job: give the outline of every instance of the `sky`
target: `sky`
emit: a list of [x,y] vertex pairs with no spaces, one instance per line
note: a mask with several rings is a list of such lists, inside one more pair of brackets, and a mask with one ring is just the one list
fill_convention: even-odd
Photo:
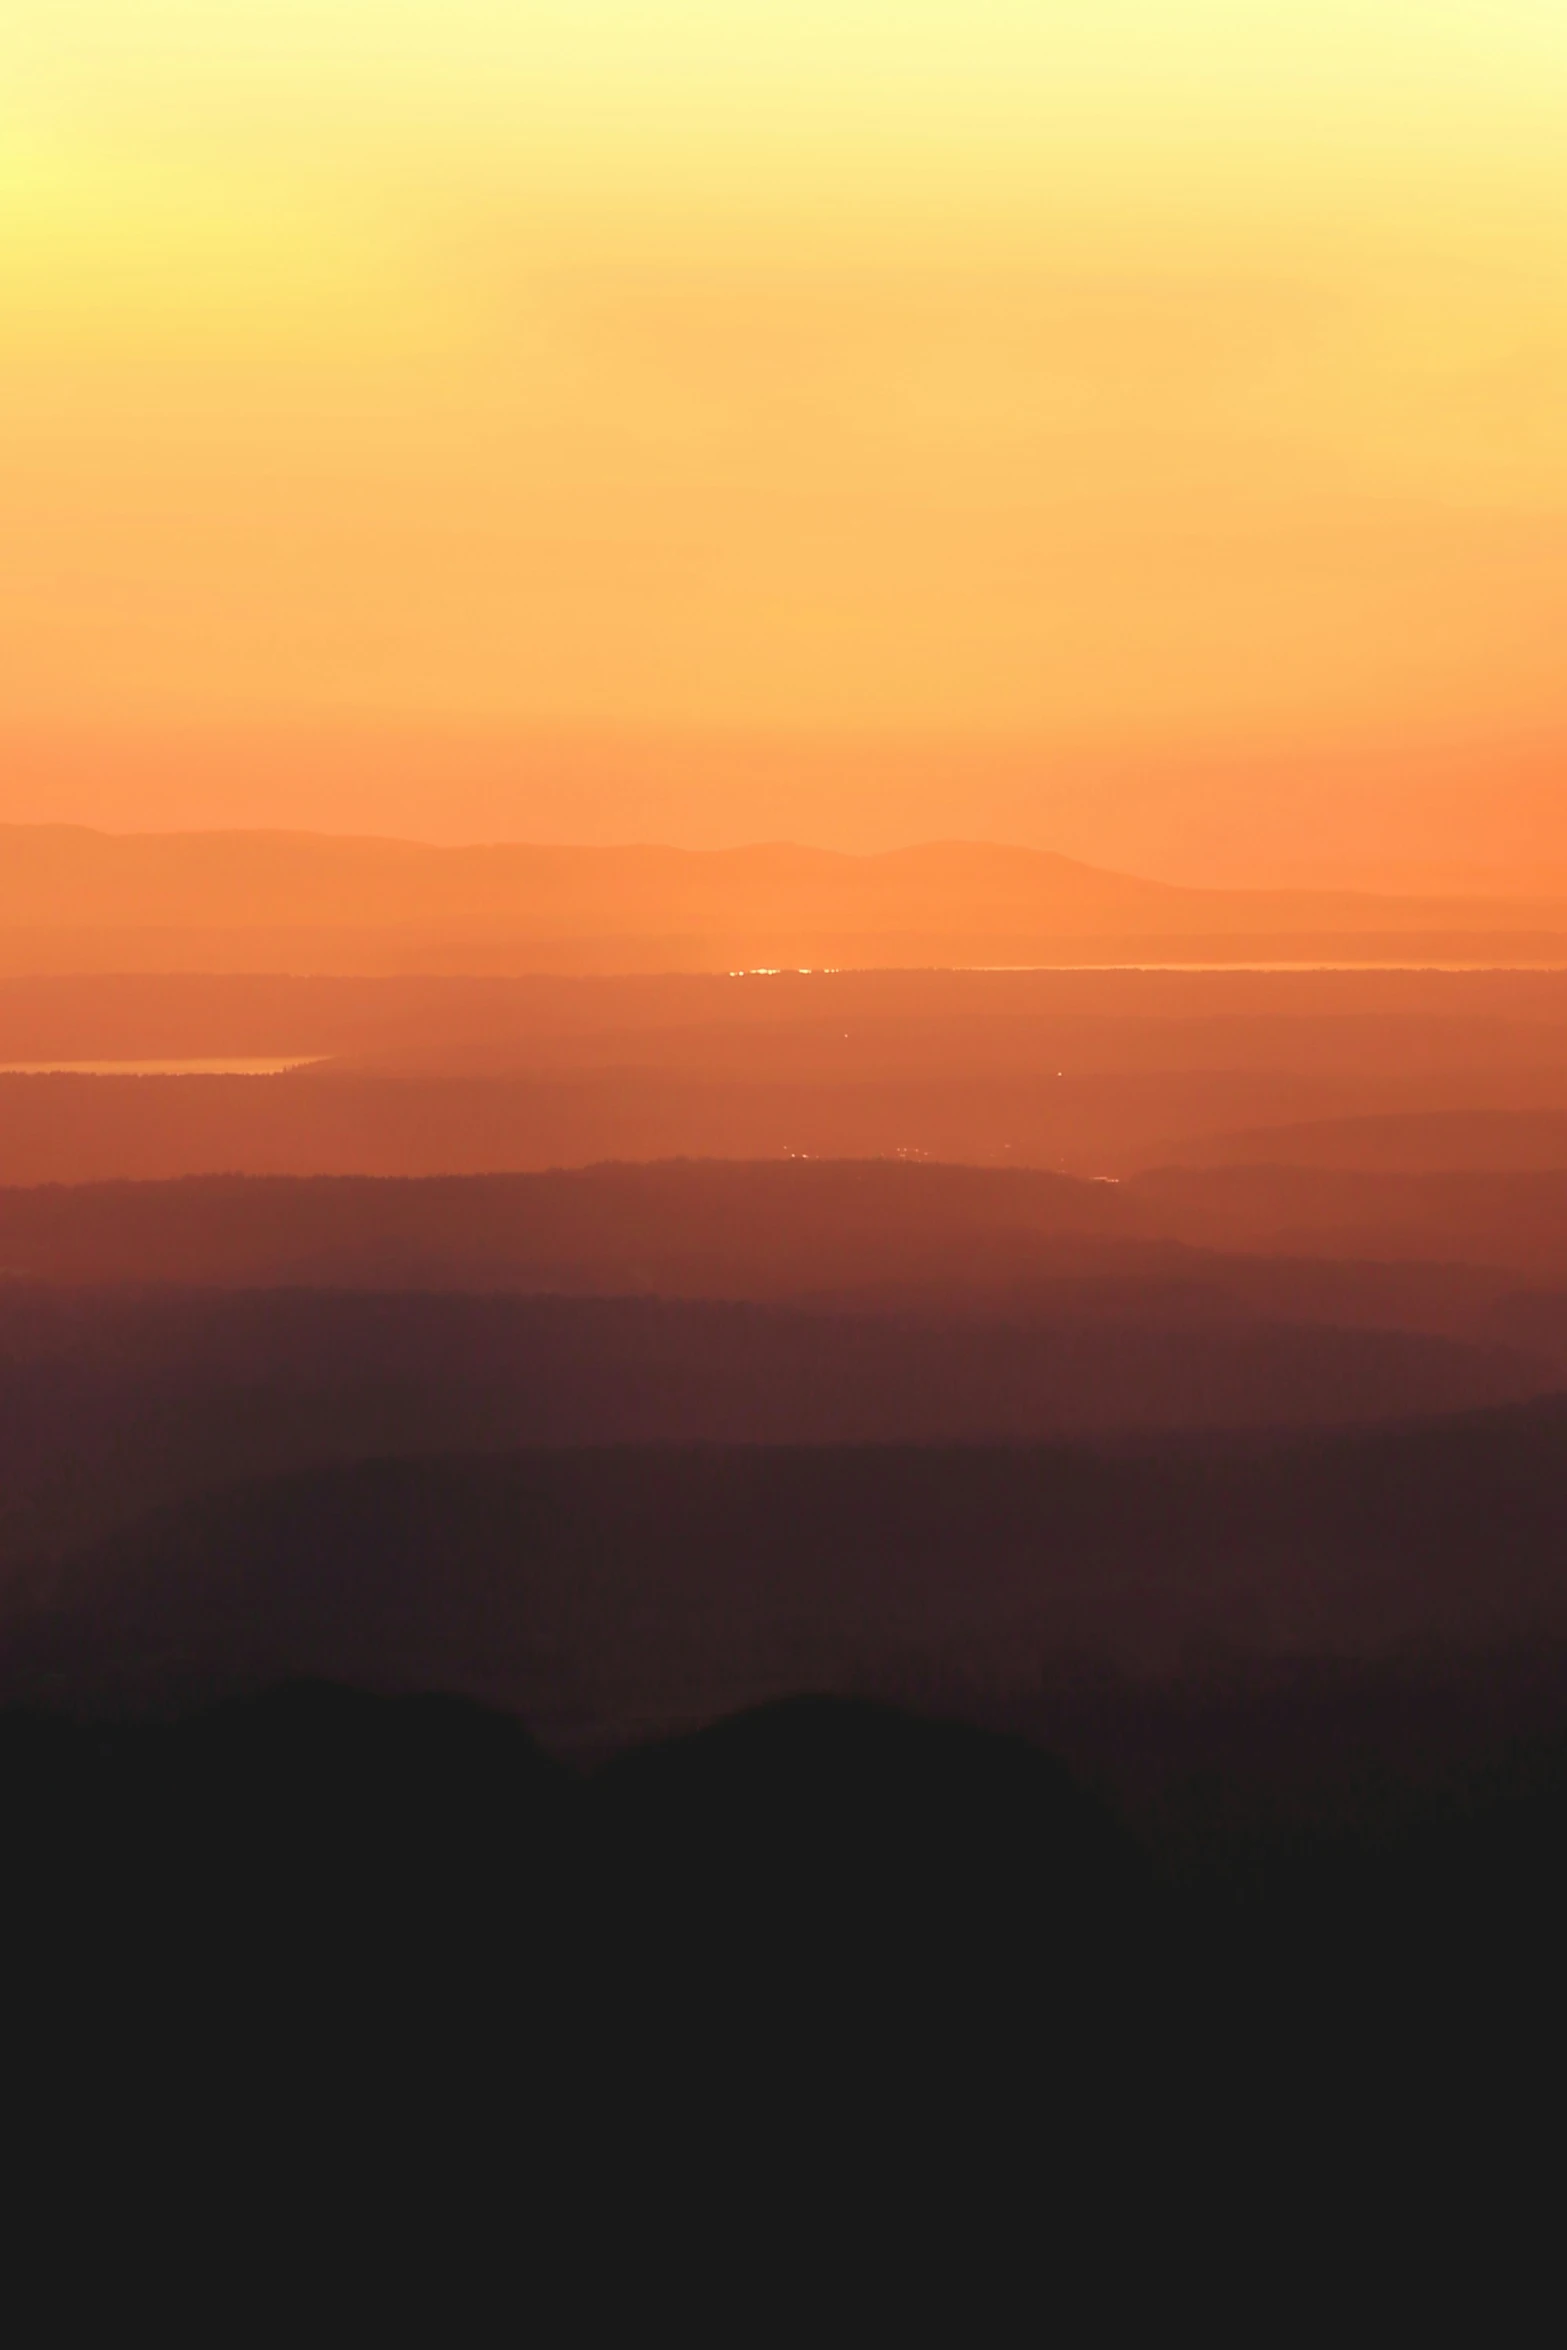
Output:
[[546,0],[0,0],[0,818],[146,825],[278,822],[455,836],[889,839],[986,831],[1164,867],[1441,864],[1567,864],[1567,8],[1545,0]]

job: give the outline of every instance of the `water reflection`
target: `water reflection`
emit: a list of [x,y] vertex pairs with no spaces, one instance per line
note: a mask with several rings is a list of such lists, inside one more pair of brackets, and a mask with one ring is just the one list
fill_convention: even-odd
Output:
[[170,1076],[272,1076],[315,1064],[322,1056],[297,1056],[285,1058],[237,1057],[148,1060],[64,1060],[0,1063],[0,1075],[44,1076],[61,1075],[121,1077]]

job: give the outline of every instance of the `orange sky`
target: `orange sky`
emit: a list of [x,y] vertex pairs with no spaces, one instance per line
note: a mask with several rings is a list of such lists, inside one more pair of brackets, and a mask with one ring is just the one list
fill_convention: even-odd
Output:
[[259,821],[528,836],[738,838],[787,830],[848,844],[981,829],[1164,867],[1219,857],[1239,821],[1243,861],[1567,858],[1567,23],[1557,0],[1187,0],[800,1],[790,10],[698,0],[410,0],[392,15],[364,0],[56,0],[0,37],[0,815],[140,824]]

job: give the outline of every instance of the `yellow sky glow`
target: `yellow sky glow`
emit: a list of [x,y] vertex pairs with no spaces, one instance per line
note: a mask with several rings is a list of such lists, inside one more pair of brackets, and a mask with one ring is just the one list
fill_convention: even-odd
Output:
[[1129,747],[1567,726],[1567,13],[1557,0],[1185,0],[835,0],[799,4],[329,0],[11,0],[0,35],[0,727],[255,719],[933,731]]

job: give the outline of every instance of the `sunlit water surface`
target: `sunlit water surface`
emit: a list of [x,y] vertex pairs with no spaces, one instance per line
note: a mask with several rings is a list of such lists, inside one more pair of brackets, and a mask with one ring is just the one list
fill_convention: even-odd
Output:
[[0,1075],[44,1076],[61,1075],[116,1077],[178,1076],[272,1076],[312,1064],[314,1057],[280,1058],[234,1057],[154,1060],[70,1060],[0,1063]]

